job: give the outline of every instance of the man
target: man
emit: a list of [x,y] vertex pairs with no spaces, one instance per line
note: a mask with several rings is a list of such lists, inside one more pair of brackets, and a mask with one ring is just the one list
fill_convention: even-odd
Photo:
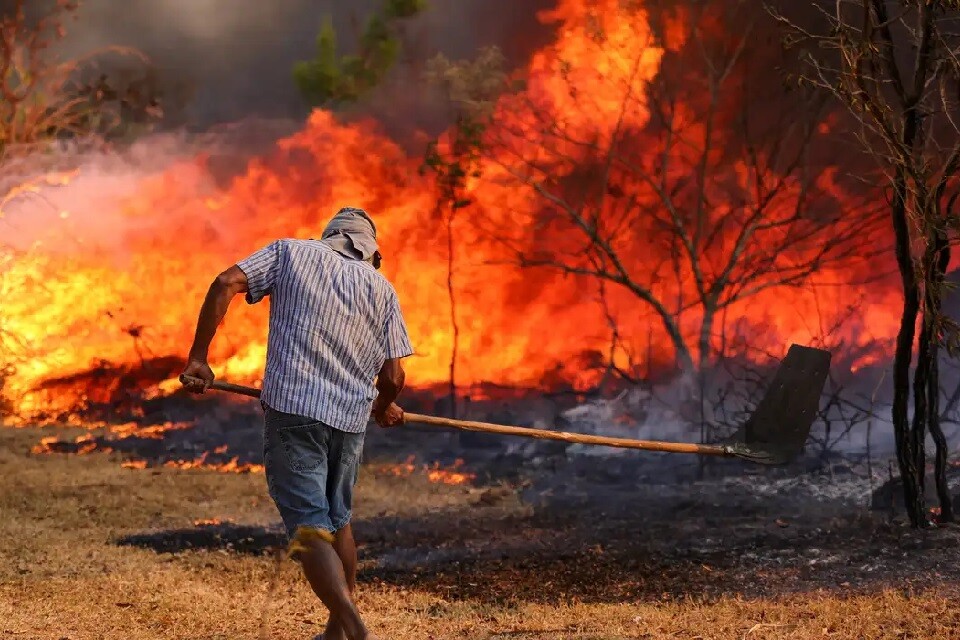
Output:
[[353,488],[357,478],[365,430],[371,412],[381,428],[403,423],[403,412],[394,402],[405,384],[400,359],[413,354],[395,290],[378,271],[380,259],[374,223],[363,209],[343,208],[330,222],[319,240],[278,240],[221,273],[210,287],[200,312],[196,333],[184,374],[204,381],[190,390],[203,393],[215,379],[207,361],[208,348],[235,294],[245,293],[248,304],[255,304],[268,295],[271,299],[267,356],[261,399],[265,414],[264,459],[268,488],[291,539],[290,554],[300,562],[312,589],[331,612],[322,640],[367,640],[375,638],[365,627],[353,600],[357,559],[350,522]]

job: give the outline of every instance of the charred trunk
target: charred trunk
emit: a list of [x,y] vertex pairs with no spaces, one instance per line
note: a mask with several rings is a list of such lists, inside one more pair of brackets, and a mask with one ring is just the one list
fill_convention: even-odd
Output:
[[[917,353],[918,357],[913,383],[914,410],[910,432],[910,451],[916,476],[917,491],[919,498],[915,508],[920,509],[920,518],[927,519],[924,501],[925,493],[925,446],[926,428],[929,416],[929,386],[932,369],[936,366],[933,359],[932,318],[926,307],[921,315],[921,328]],[[914,520],[913,513],[910,521]]]
[[457,419],[457,398],[456,367],[459,345],[459,327],[457,319],[457,313],[454,283],[454,246],[453,223],[455,208],[451,205],[447,220],[447,284],[451,326],[452,330],[452,348],[449,367],[450,413],[452,418]]
[[[910,222],[908,218],[908,168],[899,164],[894,171],[891,209],[893,230],[895,235],[895,253],[903,289],[903,305],[894,358],[892,422],[894,427],[897,456],[903,484],[905,505],[912,527],[928,526],[928,521],[924,502],[923,483],[924,467],[923,438],[916,438],[926,423],[926,414],[911,427],[908,414],[909,398],[911,389],[910,372],[913,348],[916,337],[916,322],[920,311],[921,293],[911,250]],[[903,128],[900,141],[904,149],[913,150],[921,133],[921,117],[915,103],[903,113]],[[915,396],[925,398],[922,387]],[[918,373],[926,381],[926,372],[921,374],[919,366]]]
[[662,316],[669,337],[675,348],[675,357],[677,365],[681,372],[688,373],[694,372],[698,370],[691,352],[685,342],[679,327],[669,316]]
[[904,302],[899,331],[897,336],[893,370],[893,380],[894,392],[892,412],[898,463],[903,483],[905,503],[911,523],[915,527],[922,526],[925,520],[923,495],[921,491],[921,470],[917,467],[908,415],[909,396],[911,386],[910,371],[915,333],[915,325],[919,308],[919,293],[911,264],[908,274],[900,270],[904,289]]
[[935,461],[934,478],[940,509],[939,522],[952,522],[954,518],[952,503],[946,478],[948,449],[948,442],[940,424],[939,361],[940,335],[936,330],[937,322],[942,310],[943,285],[950,258],[950,250],[946,233],[939,229],[930,237],[931,257],[928,274],[927,308],[925,316],[930,315],[929,320],[925,317],[924,326],[930,325],[929,356],[928,360],[930,369],[927,381],[928,404],[928,426],[935,445]]
[[710,339],[713,328],[715,312],[712,305],[708,303],[704,305],[703,318],[700,329],[698,343],[697,387],[699,411],[699,419],[701,427],[700,434],[701,442],[705,442],[714,438],[707,420],[706,409],[706,368],[710,362]]
[[[911,524],[915,527],[923,526],[927,523],[922,488],[922,465],[918,470],[917,459],[908,414],[909,398],[911,387],[910,372],[915,334],[915,328],[920,306],[920,292],[910,248],[910,234],[907,210],[906,174],[901,167],[895,176],[892,209],[892,225],[895,232],[895,246],[897,262],[903,288],[903,308],[896,343],[893,370],[893,391],[892,420],[894,428],[897,458],[903,484],[905,504]],[[911,136],[908,125],[904,135],[912,142],[915,132]]]
[[702,370],[710,363],[711,347],[711,338],[715,322],[716,310],[715,306],[712,301],[706,301],[703,306],[703,318],[701,324],[698,340],[698,370]]

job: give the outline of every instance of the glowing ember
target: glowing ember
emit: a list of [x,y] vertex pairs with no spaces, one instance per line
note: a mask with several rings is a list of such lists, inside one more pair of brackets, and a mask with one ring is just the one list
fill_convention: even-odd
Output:
[[194,526],[198,527],[211,526],[217,526],[225,523],[229,523],[229,520],[225,521],[218,518],[212,518],[208,519],[198,519],[193,522]]
[[[131,422],[114,425],[97,425],[97,429],[105,431],[104,435],[95,437],[92,433],[86,433],[76,437],[71,441],[55,436],[44,437],[30,450],[34,454],[72,453],[81,455],[95,453],[110,453],[115,451],[114,447],[108,446],[108,442],[118,442],[132,438],[139,438],[149,440],[161,440],[171,431],[192,428],[193,424],[186,422],[168,422],[162,424],[144,426]],[[210,470],[226,473],[263,473],[263,465],[252,463],[240,463],[237,455],[224,462],[219,462],[209,459],[211,455],[221,456],[228,451],[228,445],[220,445],[192,460],[168,460],[161,465],[169,468]],[[145,469],[151,466],[145,459],[131,459],[121,462],[121,467],[129,469]]]
[[458,470],[464,465],[464,460],[458,459],[448,468],[442,468],[439,463],[435,462],[431,465],[422,465],[418,467],[414,462],[415,456],[410,456],[403,464],[386,464],[378,465],[374,468],[375,472],[384,475],[402,477],[411,476],[419,471],[426,475],[428,481],[432,483],[452,485],[460,485],[469,483],[476,479],[476,474]]
[[384,475],[401,476],[405,476],[413,474],[418,469],[414,463],[415,457],[410,455],[405,463],[397,464],[389,464],[379,465],[375,468],[377,472]]
[[430,482],[454,485],[466,484],[472,481],[476,478],[475,474],[460,471],[456,471],[465,464],[462,459],[457,459],[450,469],[441,469],[438,463],[434,463],[433,467],[427,471],[427,475]]
[[154,425],[142,426],[132,422],[125,423],[121,425],[113,425],[108,427],[108,431],[116,439],[122,440],[128,438],[163,439],[166,433],[174,430],[187,429],[192,428],[192,424],[188,422],[171,422],[169,421],[159,425]]
[[195,469],[210,470],[225,473],[264,473],[264,468],[263,464],[241,463],[238,462],[238,457],[234,457],[225,463],[207,462],[208,454],[205,453],[195,460],[171,460],[164,463],[164,467],[183,469]]
[[39,443],[31,448],[31,453],[37,454],[55,453],[54,445],[60,442],[59,438],[55,436],[51,436],[42,438]]
[[45,437],[36,445],[31,448],[31,453],[35,454],[72,453],[79,455],[89,454],[94,452],[105,453],[111,453],[114,449],[107,447],[100,447],[91,435],[84,434],[75,438],[72,442],[68,442],[56,437]]
[[[134,422],[129,422],[111,425],[100,422],[92,422],[85,426],[91,431],[103,430],[107,433],[100,440],[120,441],[130,438],[139,438],[151,440],[161,440],[169,431],[192,428],[192,424],[187,422],[168,422],[157,425],[140,425]],[[66,447],[70,443],[56,436],[49,436],[42,438],[40,442],[31,449],[32,453],[37,454],[61,452],[68,448],[72,453],[85,454],[94,452],[105,453],[113,452],[113,448],[99,443],[91,433],[79,435],[73,440],[72,445],[81,445]],[[225,452],[225,447],[214,452],[221,453]]]

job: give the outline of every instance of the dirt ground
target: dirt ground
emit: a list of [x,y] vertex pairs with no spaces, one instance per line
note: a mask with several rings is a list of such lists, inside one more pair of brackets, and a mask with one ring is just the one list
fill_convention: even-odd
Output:
[[[546,493],[527,480],[513,485],[455,486],[432,484],[422,474],[394,478],[367,466],[358,488],[355,528],[361,545],[360,607],[381,638],[557,639],[568,638],[806,639],[811,638],[960,638],[958,539],[956,528],[914,533],[886,514],[852,508],[848,502],[824,500],[806,514],[787,501],[787,483],[757,493],[751,479],[664,488],[660,486],[607,488],[601,501],[589,480],[572,477]],[[262,475],[174,469],[124,469],[115,454],[32,456],[28,452],[46,430],[0,428],[0,638],[79,639],[95,638],[306,639],[321,631],[326,616],[291,563],[283,563],[273,593],[268,589],[277,565],[271,550],[283,544]]]

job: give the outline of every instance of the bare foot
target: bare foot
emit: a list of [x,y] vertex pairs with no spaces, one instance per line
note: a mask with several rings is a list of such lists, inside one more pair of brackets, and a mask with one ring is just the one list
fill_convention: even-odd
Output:
[[317,636],[315,640],[348,640],[345,632],[338,622],[337,622],[331,617],[328,621],[325,629],[323,633]]

